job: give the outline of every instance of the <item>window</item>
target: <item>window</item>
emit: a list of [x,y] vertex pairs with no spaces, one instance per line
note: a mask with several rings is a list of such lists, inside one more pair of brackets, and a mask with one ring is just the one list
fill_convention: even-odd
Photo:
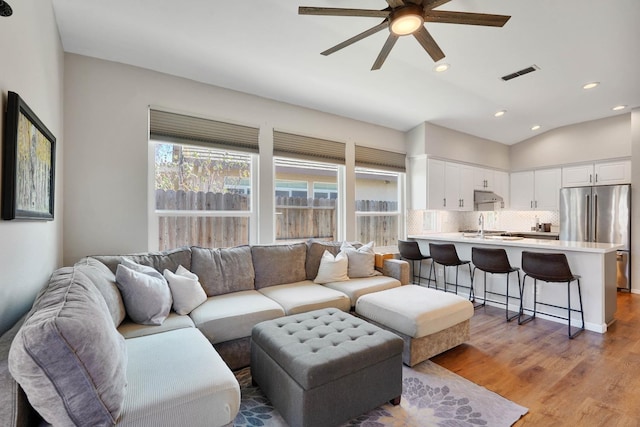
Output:
[[155,214],[158,226],[158,245],[160,250],[170,249],[186,245],[193,245],[205,247],[225,247],[249,243],[249,232],[252,207],[251,196],[253,159],[251,154],[206,147],[154,141],[155,155]]
[[[340,166],[333,164],[286,158],[274,158],[275,168],[276,186],[275,190],[276,240],[281,241],[304,241],[310,238],[329,240],[337,240],[337,234],[338,170]],[[313,188],[313,197],[309,197],[308,188]]]
[[376,246],[396,245],[400,230],[400,184],[401,173],[356,167],[356,224],[357,240],[364,242],[374,241]]

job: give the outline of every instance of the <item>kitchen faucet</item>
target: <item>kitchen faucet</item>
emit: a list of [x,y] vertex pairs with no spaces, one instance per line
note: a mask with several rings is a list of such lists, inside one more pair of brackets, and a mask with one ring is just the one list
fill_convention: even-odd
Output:
[[479,233],[481,238],[484,238],[484,217],[482,213],[479,216],[478,223],[480,227]]

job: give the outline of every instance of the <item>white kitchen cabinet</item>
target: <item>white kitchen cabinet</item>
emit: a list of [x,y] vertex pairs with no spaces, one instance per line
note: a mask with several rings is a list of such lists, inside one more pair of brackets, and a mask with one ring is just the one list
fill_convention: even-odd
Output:
[[511,173],[510,204],[511,209],[516,210],[559,210],[559,192],[562,183],[561,178],[561,169],[544,169],[540,170]]
[[610,162],[595,163],[594,168],[594,177],[595,185],[605,185],[626,184],[631,183],[631,160],[620,160],[622,161]]
[[473,167],[457,163],[423,157],[409,158],[410,202],[410,209],[448,210],[469,211],[473,210]]
[[445,194],[445,209],[449,210],[466,211],[471,211],[474,209],[473,202],[473,194],[474,188],[473,184],[474,168],[470,166],[466,165],[449,162],[445,162],[445,178],[444,182]]
[[498,171],[494,171],[494,182],[493,189],[494,193],[503,198],[503,201],[499,203],[496,203],[496,209],[499,210],[510,209],[510,190],[509,192],[510,180],[508,172]]
[[631,182],[631,160],[622,160],[618,161],[601,162],[574,166],[562,167],[562,187],[577,187],[582,186],[605,185],[626,184]]
[[489,169],[478,167],[473,167],[474,177],[474,189],[478,190],[491,191],[495,191],[496,180],[495,175],[496,171]]

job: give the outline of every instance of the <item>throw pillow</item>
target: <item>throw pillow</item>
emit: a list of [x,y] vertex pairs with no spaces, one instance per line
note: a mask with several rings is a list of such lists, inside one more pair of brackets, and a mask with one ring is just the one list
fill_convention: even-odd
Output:
[[199,277],[180,265],[174,273],[167,269],[164,270],[164,276],[168,283],[171,293],[173,301],[173,308],[175,312],[181,315],[189,314],[193,310],[207,300],[207,296],[199,281]]
[[[123,299],[127,313],[134,322],[147,325],[161,325],[169,314],[172,304],[171,292],[165,278],[156,270],[151,267],[138,265],[132,269],[123,263],[118,265],[116,272],[116,282]],[[154,270],[149,272],[147,269]]]
[[349,280],[348,271],[348,259],[345,252],[340,252],[335,256],[328,251],[326,249],[320,261],[320,264],[316,278],[314,279],[314,283],[322,284]]
[[369,277],[382,274],[375,269],[375,253],[373,249],[374,243],[373,241],[365,245],[364,245],[357,249],[348,242],[344,242],[341,247],[341,251],[346,252],[348,259],[348,275],[350,278]]

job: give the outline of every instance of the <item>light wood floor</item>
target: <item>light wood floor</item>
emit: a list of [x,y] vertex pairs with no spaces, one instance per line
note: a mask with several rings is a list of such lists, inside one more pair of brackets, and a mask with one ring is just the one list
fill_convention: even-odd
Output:
[[568,339],[566,326],[538,318],[524,325],[518,325],[516,320],[506,323],[503,309],[491,307],[477,309],[471,321],[471,341],[433,358],[434,362],[529,409],[529,412],[514,426],[640,426],[640,295],[619,292],[616,319],[606,334],[585,331],[573,340]]

